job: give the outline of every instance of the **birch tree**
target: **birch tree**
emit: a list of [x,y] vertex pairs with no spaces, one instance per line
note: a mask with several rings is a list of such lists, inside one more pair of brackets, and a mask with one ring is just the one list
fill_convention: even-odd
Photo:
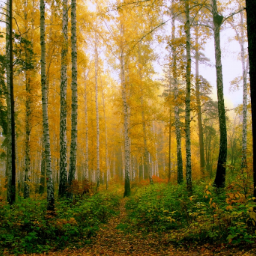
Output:
[[185,103],[186,107],[185,114],[185,121],[186,143],[186,173],[187,187],[188,191],[192,192],[192,183],[191,162],[191,146],[190,125],[190,104],[191,98],[190,100],[191,90],[191,48],[190,21],[190,14],[189,7],[190,9],[189,0],[185,0],[185,6],[186,22],[185,26],[186,40],[186,56],[187,60],[186,71],[186,99]]
[[40,0],[40,34],[41,56],[41,77],[42,97],[43,119],[43,128],[44,138],[45,156],[46,165],[47,187],[47,210],[52,211],[56,210],[55,209],[54,196],[54,190],[52,176],[51,161],[50,138],[49,133],[48,110],[47,88],[46,79],[46,56],[45,33],[45,4],[44,0]]
[[67,69],[68,39],[68,0],[63,0],[63,12],[62,27],[63,39],[62,43],[61,62],[61,73],[60,96],[60,101],[61,105],[60,114],[60,171],[59,192],[59,196],[62,197],[66,194],[67,190],[67,133],[67,99],[66,101],[67,95]]
[[72,54],[71,52],[72,60],[72,83],[71,87],[72,91],[72,107],[71,120],[72,124],[71,125],[71,137],[70,158],[70,166],[69,170],[68,183],[70,187],[72,184],[72,182],[75,178],[76,167],[77,145],[77,106],[78,108],[77,101],[77,50],[76,19],[76,0],[72,0],[71,3],[71,40]]

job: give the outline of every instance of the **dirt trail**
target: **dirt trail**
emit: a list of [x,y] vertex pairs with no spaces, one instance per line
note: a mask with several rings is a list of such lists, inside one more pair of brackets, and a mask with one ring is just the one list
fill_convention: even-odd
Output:
[[[191,251],[187,251],[184,249],[175,249],[172,245],[168,244],[167,235],[148,234],[146,237],[139,233],[126,234],[119,229],[116,228],[126,216],[125,203],[127,199],[122,199],[120,205],[120,215],[111,218],[107,224],[102,225],[96,236],[92,238],[92,243],[84,248],[78,249],[69,249],[59,252],[53,252],[46,255],[52,255],[65,256],[69,255],[80,256],[84,256],[89,255],[93,256],[104,255],[110,256],[117,255],[137,255],[135,256],[159,255],[163,256],[168,255],[182,256],[189,255],[187,256],[210,255],[233,255],[238,256],[242,255],[247,256],[256,256],[256,249],[246,252],[236,249],[227,249],[225,248],[220,251],[216,251],[214,247],[199,247]],[[44,253],[39,255],[45,255]]]

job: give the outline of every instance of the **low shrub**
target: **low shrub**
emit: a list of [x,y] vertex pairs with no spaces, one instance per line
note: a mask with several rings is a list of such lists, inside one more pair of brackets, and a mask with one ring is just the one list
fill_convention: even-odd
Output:
[[46,210],[46,201],[42,200],[22,199],[13,206],[5,205],[0,209],[0,254],[7,250],[12,253],[16,254],[27,253],[39,253],[62,248],[67,247],[71,244],[78,247],[84,244],[90,242],[90,237],[94,235],[100,224],[106,222],[112,215],[116,214],[115,210],[119,203],[120,197],[112,193],[99,193],[92,196],[86,195],[76,201],[62,200],[56,202],[56,215],[49,215]]
[[193,186],[193,196],[189,196],[184,185],[155,184],[140,188],[136,192],[126,203],[126,207],[128,211],[128,223],[132,223],[128,228],[135,228],[138,230],[148,232],[165,232],[169,233],[170,241],[179,244],[186,242],[215,243],[223,242],[236,244],[243,243],[254,243],[256,240],[255,228],[256,222],[256,214],[254,211],[255,204],[252,198],[245,195],[237,190],[231,189],[238,186],[229,185],[225,190],[218,190],[209,184],[203,182],[199,182]]

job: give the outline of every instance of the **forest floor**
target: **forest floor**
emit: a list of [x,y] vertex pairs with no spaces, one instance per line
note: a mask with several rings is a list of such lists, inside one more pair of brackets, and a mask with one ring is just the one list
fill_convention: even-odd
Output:
[[177,256],[186,255],[190,256],[205,255],[234,255],[238,256],[243,255],[251,256],[256,255],[256,246],[240,248],[242,247],[234,247],[216,246],[207,244],[200,246],[195,245],[194,247],[186,248],[177,248],[168,242],[168,234],[159,234],[151,233],[146,235],[141,233],[136,233],[128,234],[117,228],[125,219],[127,214],[126,212],[125,205],[126,199],[122,199],[120,205],[120,214],[110,219],[108,223],[102,225],[96,236],[92,238],[91,244],[79,249],[74,249],[70,248],[57,252],[51,252],[47,254],[31,254],[39,256],[45,255],[54,256],[84,256],[89,255],[93,256],[104,255],[136,255],[140,256],[145,255],[173,255]]

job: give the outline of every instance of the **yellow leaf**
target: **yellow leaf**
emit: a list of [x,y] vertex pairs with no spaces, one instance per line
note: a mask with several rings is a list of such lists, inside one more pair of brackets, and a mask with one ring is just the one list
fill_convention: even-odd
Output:
[[234,208],[230,205],[226,207],[226,210],[232,210]]

